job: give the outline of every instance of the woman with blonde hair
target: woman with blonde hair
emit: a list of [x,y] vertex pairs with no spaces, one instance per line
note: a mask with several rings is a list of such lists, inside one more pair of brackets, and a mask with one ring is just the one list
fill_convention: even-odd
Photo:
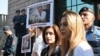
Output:
[[62,56],[94,56],[93,51],[91,47],[88,43],[85,36],[85,31],[82,19],[80,18],[82,17],[78,16],[80,15],[72,11],[65,11],[62,16],[60,24],[60,28],[61,32],[63,35],[64,36],[62,46]]

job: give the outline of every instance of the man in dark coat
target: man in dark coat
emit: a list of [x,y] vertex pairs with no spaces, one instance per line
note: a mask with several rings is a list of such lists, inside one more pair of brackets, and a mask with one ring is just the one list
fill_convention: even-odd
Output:
[[20,10],[16,10],[16,14],[13,19],[14,27],[15,31],[15,35],[18,37],[20,37],[20,30],[19,32],[20,28]]
[[20,28],[21,32],[21,36],[25,35],[27,33],[26,30],[26,13],[25,15],[26,10],[24,9],[21,10],[20,20],[21,30]]
[[14,56],[16,52],[17,42],[17,36],[16,38],[15,34],[13,34],[9,26],[4,26],[3,29],[5,35],[7,36],[5,44],[2,50],[3,56]]

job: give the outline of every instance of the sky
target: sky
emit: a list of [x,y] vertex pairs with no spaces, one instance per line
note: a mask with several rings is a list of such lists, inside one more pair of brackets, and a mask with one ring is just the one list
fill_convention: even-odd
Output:
[[8,15],[8,0],[0,0],[0,14],[3,14]]

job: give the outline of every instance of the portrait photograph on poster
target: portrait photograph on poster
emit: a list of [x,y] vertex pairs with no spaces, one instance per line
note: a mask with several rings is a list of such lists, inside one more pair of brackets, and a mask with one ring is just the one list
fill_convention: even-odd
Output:
[[34,26],[39,27],[44,26],[48,26],[52,24],[53,24],[53,1],[49,0],[50,1],[47,1],[36,3],[27,7],[27,25],[25,26],[29,27],[33,27]]
[[24,36],[23,35],[22,39],[21,52],[22,53],[26,53],[31,51],[31,39],[30,34],[28,34]]

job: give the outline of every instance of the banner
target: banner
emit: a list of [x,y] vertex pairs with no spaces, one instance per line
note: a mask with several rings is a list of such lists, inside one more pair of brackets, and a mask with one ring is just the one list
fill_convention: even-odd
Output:
[[22,39],[21,52],[22,53],[32,52],[31,51],[31,38],[30,34],[28,34],[24,36],[23,35]]
[[27,22],[26,26],[27,28],[32,27],[38,27],[51,26],[49,25],[53,24],[53,13],[54,15],[53,10],[53,1],[52,0],[48,0],[48,1],[41,2],[31,5],[27,7]]

